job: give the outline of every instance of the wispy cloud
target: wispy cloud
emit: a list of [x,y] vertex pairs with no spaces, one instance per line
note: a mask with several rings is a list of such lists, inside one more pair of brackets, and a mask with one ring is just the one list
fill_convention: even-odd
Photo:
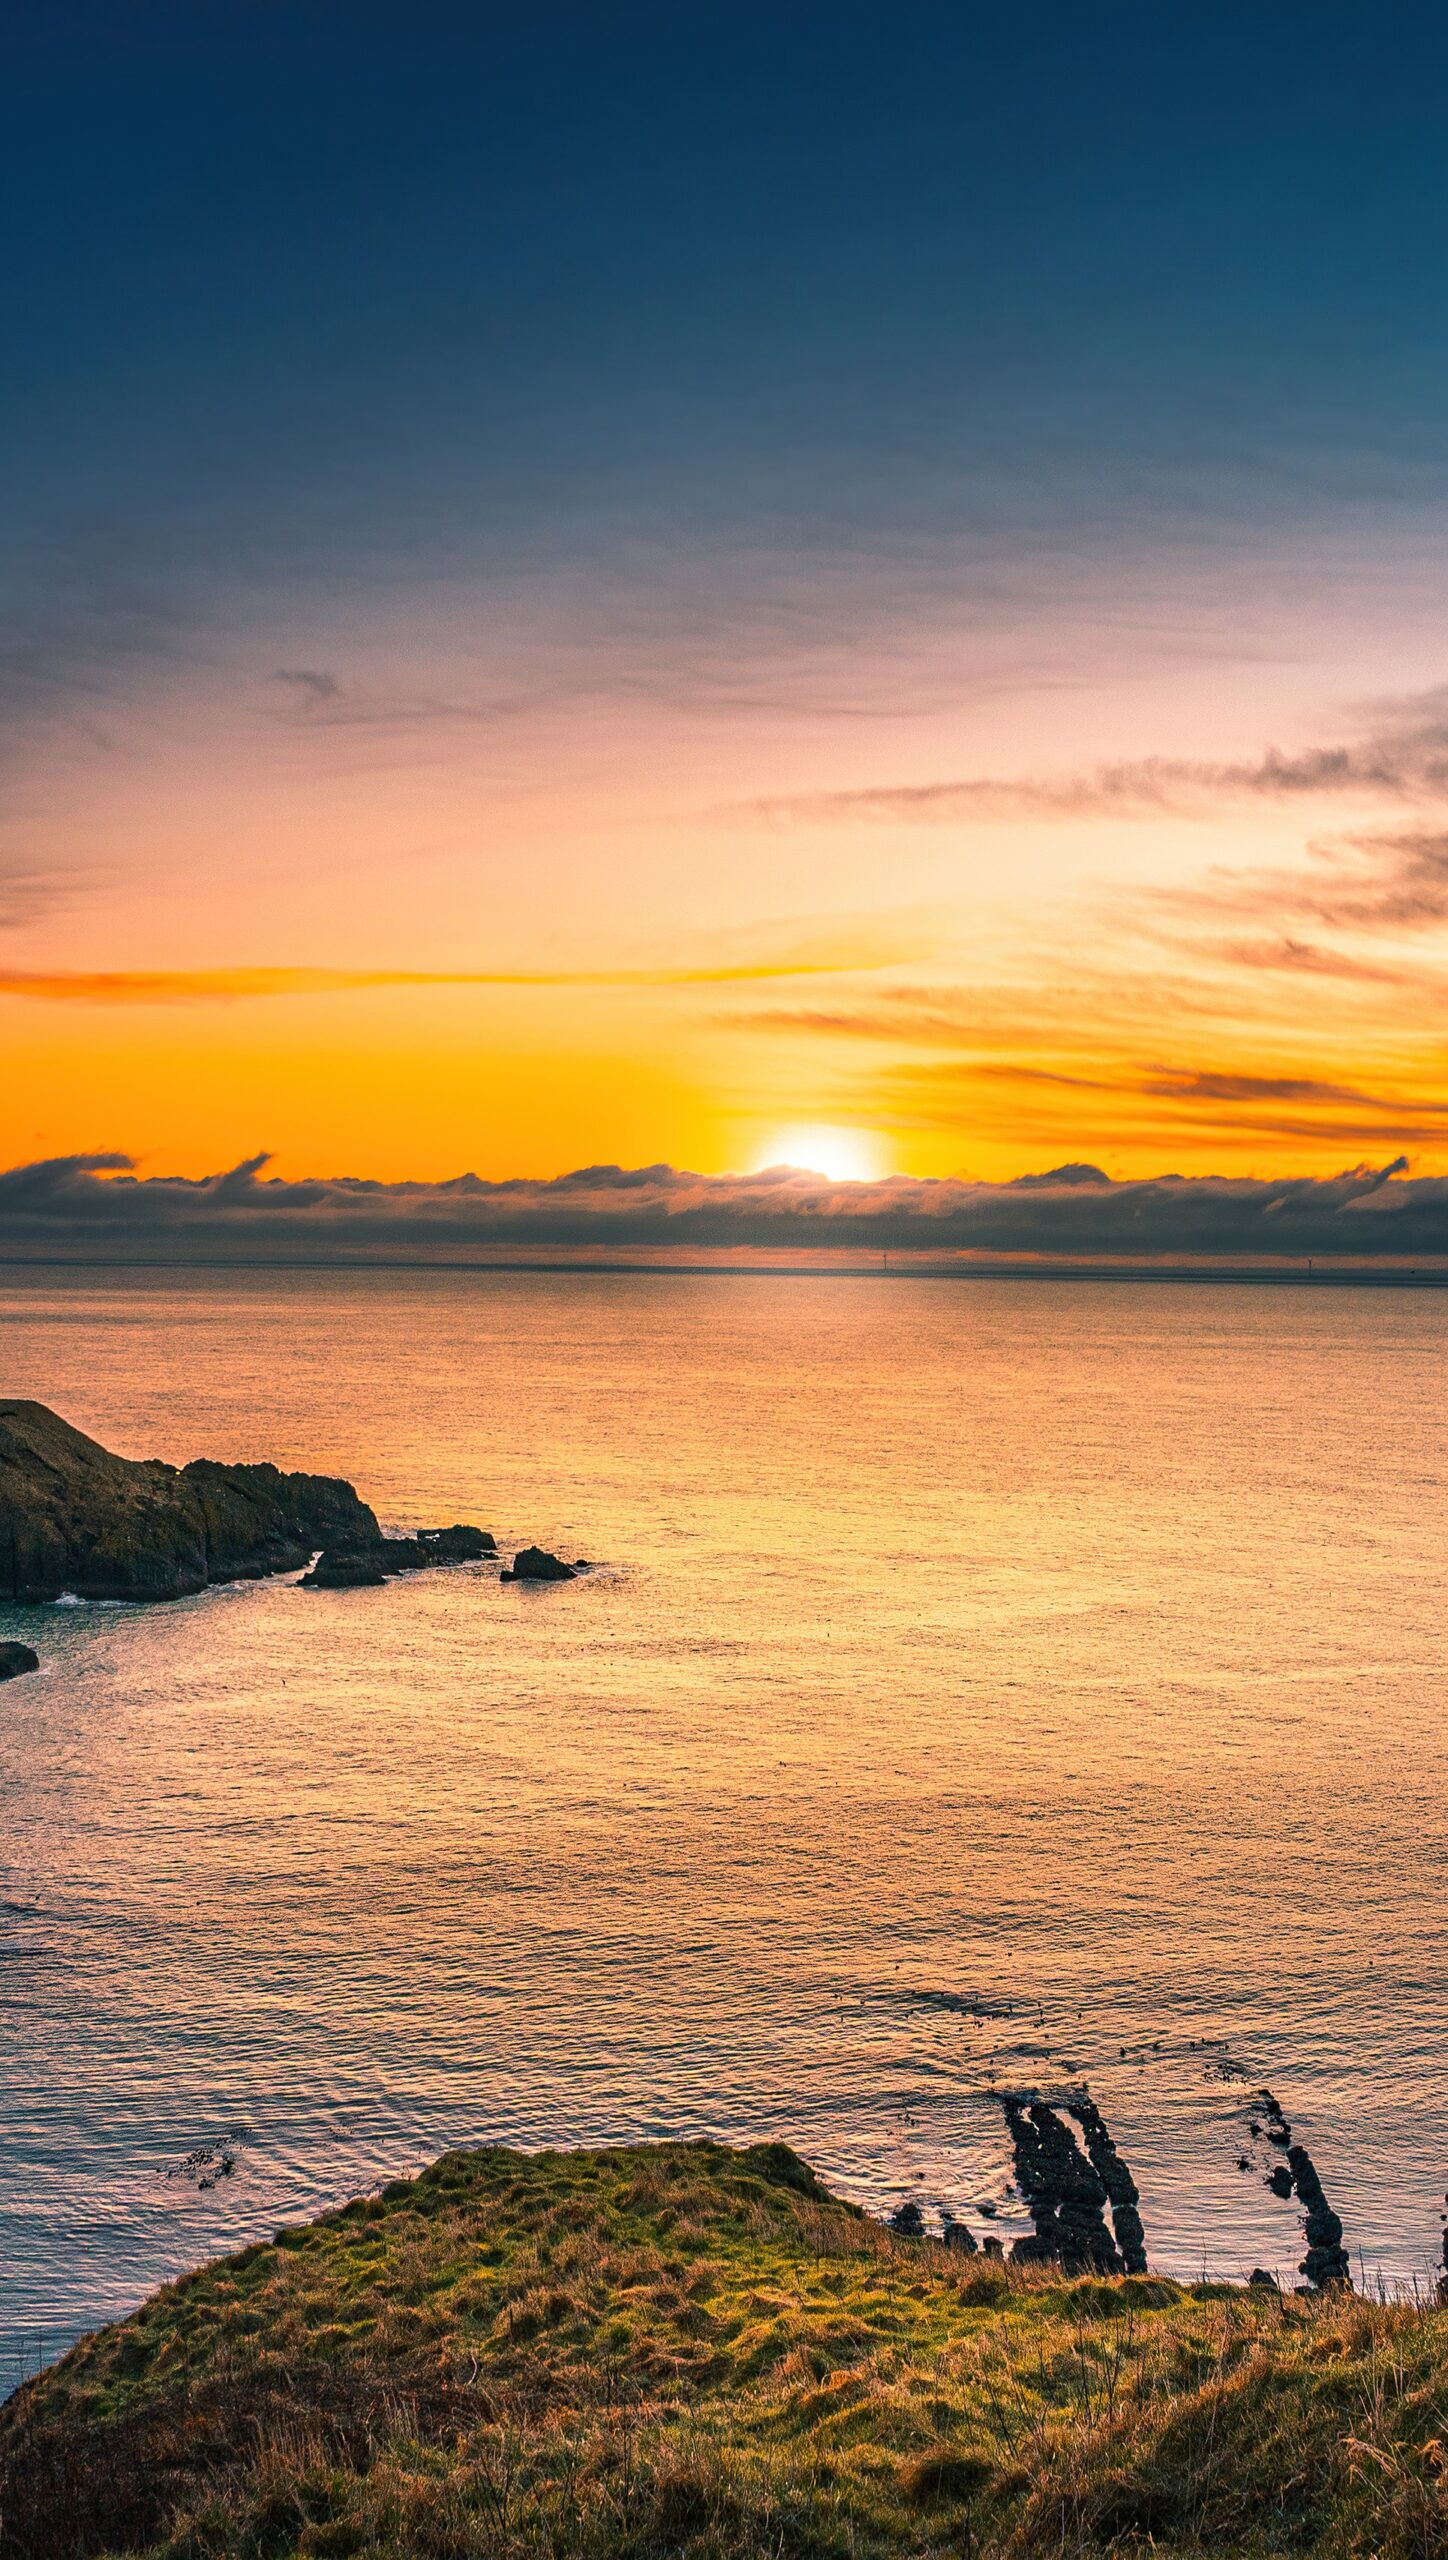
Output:
[[1367,1258],[1448,1258],[1448,1179],[1409,1179],[1402,1158],[1317,1178],[1166,1177],[1118,1184],[1084,1160],[1002,1184],[898,1177],[871,1183],[837,1183],[787,1166],[746,1177],[705,1177],[661,1164],[632,1169],[594,1165],[550,1181],[484,1181],[470,1174],[433,1184],[268,1178],[264,1155],[205,1180],[136,1176],[126,1157],[103,1153],[22,1165],[0,1175],[0,1254],[232,1260],[429,1259],[523,1254],[591,1256],[813,1249],[1079,1260]]
[[1434,929],[1448,920],[1448,828],[1352,834],[1308,846],[1304,868],[1213,869],[1197,884],[1152,893],[1160,904],[1180,910],[1220,912],[1248,918],[1303,917],[1339,931],[1407,935]]
[[240,967],[203,970],[135,970],[105,971],[0,969],[0,998],[84,1005],[113,1006],[226,1003],[415,988],[615,989],[640,991],[732,986],[855,974],[897,964],[908,938],[861,933],[754,956],[588,969],[462,969],[443,971],[285,967]]
[[761,799],[740,804],[740,813],[768,819],[953,823],[1024,818],[1204,817],[1218,813],[1224,803],[1256,800],[1277,803],[1354,798],[1430,803],[1448,800],[1448,688],[1435,688],[1394,707],[1384,725],[1366,735],[1287,755],[1269,747],[1256,759],[1214,762],[1161,756],[1103,764],[1075,773],[1009,777],[967,777]]

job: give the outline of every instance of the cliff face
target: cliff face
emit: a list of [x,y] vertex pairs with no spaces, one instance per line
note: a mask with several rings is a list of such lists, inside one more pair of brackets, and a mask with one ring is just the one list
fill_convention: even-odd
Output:
[[114,1455],[37,1402],[0,1398],[0,1599],[50,1601],[67,1591],[91,1599],[159,1600],[199,1591],[210,1583],[298,1570],[322,1546],[378,1539],[376,1516],[343,1479],[284,1473],[270,1464],[226,1465],[200,1459],[178,1470],[160,1461],[130,1461]]

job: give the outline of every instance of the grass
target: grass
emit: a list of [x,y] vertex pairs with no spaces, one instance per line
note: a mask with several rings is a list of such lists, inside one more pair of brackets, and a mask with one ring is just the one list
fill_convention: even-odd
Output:
[[527,2157],[500,2149],[447,2155],[419,2178],[193,2273],[79,2347],[0,2409],[0,2552],[6,2560],[83,2560],[122,2552],[172,2560],[289,2560],[289,2555],[384,2555],[397,2560],[884,2560],[887,2554],[1080,2554],[1114,2548],[1448,2560],[1448,2313],[1434,2307],[1306,2298],[1145,2277],[1072,2281],[901,2239],[828,2196],[789,2149],[683,2144]]

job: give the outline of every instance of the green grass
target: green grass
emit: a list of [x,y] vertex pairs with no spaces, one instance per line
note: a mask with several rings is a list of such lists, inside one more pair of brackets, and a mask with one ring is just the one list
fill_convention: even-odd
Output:
[[186,2560],[264,2560],[365,2553],[417,2560],[876,2560],[876,2555],[1160,2551],[1448,2557],[1448,2311],[1130,2278],[1073,2282],[900,2239],[827,2195],[788,2149],[686,2144],[526,2157],[499,2149],[447,2155],[418,2179],[197,2271],[80,2346],[0,2410],[0,2551],[6,2560],[76,2560],[126,2552]]

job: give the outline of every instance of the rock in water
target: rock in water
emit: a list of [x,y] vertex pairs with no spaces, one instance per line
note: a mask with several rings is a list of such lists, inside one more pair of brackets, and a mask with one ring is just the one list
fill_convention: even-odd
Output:
[[1011,2255],[1024,2260],[1058,2261],[1068,2272],[1123,2273],[1123,2261],[1103,2217],[1109,2191],[1097,2170],[1082,2153],[1073,2134],[1050,2105],[1005,2094],[1001,2098],[1013,2144],[1017,2183],[1035,2226],[1033,2237],[1016,2242]]
[[68,1592],[89,1599],[163,1600],[198,1591],[213,1583],[298,1570],[320,1549],[380,1544],[376,1515],[342,1479],[282,1472],[270,1464],[228,1465],[200,1459],[180,1469],[156,1460],[130,1461],[114,1455],[37,1402],[0,1398],[0,1598],[46,1602]]
[[1109,2198],[1117,2246],[1127,2273],[1147,2273],[1144,2229],[1139,2211],[1139,2192],[1096,2104],[1084,2095],[1070,2104],[1069,2112],[1081,2126],[1090,2163],[1103,2183]]
[[39,1671],[39,1656],[31,1647],[17,1641],[0,1641],[0,1681]]
[[575,1569],[555,1555],[534,1546],[516,1552],[511,1571],[504,1571],[500,1579],[506,1582],[520,1579],[536,1581],[560,1581],[575,1578]]
[[418,1542],[429,1550],[432,1561],[473,1561],[498,1554],[494,1534],[460,1522],[447,1527],[418,1531]]
[[306,1589],[339,1589],[382,1586],[388,1577],[375,1553],[360,1551],[353,1553],[324,1552],[310,1571],[302,1577],[300,1587]]

